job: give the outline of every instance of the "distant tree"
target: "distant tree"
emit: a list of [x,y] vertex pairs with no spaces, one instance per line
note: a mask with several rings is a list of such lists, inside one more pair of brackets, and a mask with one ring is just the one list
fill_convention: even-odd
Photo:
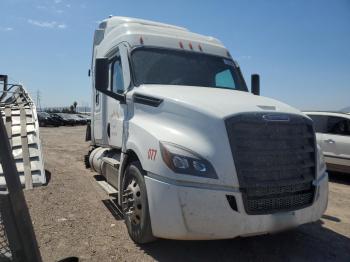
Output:
[[77,112],[77,106],[78,104],[75,100],[73,104],[74,110],[74,112]]
[[60,113],[61,111],[59,109],[55,108],[51,108],[51,113]]
[[70,108],[70,112],[73,113],[75,112],[75,108],[74,105],[71,105]]
[[71,111],[71,109],[69,109],[73,107],[72,105],[70,108],[65,107],[67,108],[62,108],[61,112],[64,113],[70,113]]

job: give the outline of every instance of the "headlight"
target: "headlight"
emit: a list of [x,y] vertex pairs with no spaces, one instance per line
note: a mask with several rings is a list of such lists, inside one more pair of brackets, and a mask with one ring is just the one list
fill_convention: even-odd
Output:
[[165,142],[160,142],[160,146],[162,158],[166,165],[172,170],[177,173],[197,176],[218,179],[217,175],[212,165],[206,160],[194,152],[190,150],[174,144]]
[[326,170],[326,166],[324,156],[322,151],[319,145],[317,145],[317,154],[318,170],[318,174],[323,174]]

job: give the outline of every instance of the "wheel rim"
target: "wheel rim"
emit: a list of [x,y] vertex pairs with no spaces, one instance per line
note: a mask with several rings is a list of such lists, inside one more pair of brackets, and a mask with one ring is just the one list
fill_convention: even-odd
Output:
[[130,181],[124,190],[123,199],[123,210],[125,215],[128,219],[129,221],[135,225],[139,225],[141,222],[142,215],[142,211],[141,192],[140,187],[136,180],[134,178],[130,180]]

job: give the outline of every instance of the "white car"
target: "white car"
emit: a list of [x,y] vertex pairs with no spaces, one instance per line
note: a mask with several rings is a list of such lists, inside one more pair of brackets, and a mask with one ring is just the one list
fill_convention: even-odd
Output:
[[314,124],[316,133],[317,141],[322,150],[324,154],[327,167],[328,171],[335,171],[339,172],[350,173],[350,114],[346,113],[334,112],[303,112],[306,114],[314,121]]

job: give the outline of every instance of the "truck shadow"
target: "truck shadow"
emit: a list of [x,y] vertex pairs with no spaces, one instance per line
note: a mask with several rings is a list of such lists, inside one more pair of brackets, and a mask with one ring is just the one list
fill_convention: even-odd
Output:
[[331,182],[347,185],[350,185],[350,174],[341,173],[337,172],[328,172],[329,176],[330,183]]
[[286,232],[272,235],[268,235],[244,238],[237,238],[230,240],[206,241],[183,241],[161,240],[145,245],[140,245],[140,248],[146,253],[158,261],[311,261],[350,261],[350,238],[344,236],[322,226],[323,222],[320,220],[319,222],[301,226],[299,228]]
[[116,220],[124,220],[124,216],[120,206],[117,203],[116,199],[104,199],[106,200],[102,200],[102,202],[105,206],[110,212]]
[[49,170],[45,169],[46,183],[42,186],[48,186],[49,183],[51,179],[51,172]]

